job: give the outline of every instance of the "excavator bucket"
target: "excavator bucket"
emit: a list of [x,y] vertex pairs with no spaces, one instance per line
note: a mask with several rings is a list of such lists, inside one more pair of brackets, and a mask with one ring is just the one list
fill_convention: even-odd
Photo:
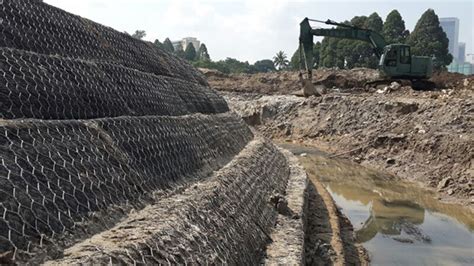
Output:
[[321,95],[316,89],[311,80],[307,78],[302,78],[303,91],[303,95],[306,97],[308,97],[312,95],[318,96],[322,96]]
[[302,93],[304,97],[308,97],[313,95],[317,96],[321,96],[321,95],[316,88],[309,77],[311,77],[310,75],[306,75],[301,72],[299,74],[299,79],[302,86]]
[[311,27],[309,23],[309,19],[305,18],[300,24],[300,35],[299,40],[300,44],[299,48],[300,68],[299,78],[303,88],[303,96],[308,97],[312,95],[321,96],[317,91],[312,82],[313,53],[313,36],[311,33]]

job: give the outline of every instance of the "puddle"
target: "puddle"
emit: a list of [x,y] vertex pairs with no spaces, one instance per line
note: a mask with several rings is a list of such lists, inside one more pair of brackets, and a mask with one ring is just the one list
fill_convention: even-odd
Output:
[[361,243],[370,252],[372,265],[474,265],[474,214],[464,207],[457,205],[443,203],[436,199],[436,195],[432,192],[421,188],[415,184],[399,180],[394,176],[367,168],[344,160],[331,159],[317,149],[291,144],[280,144],[297,155],[307,154],[299,157],[311,178],[318,178],[326,187],[342,211],[350,220],[354,227],[357,242]]

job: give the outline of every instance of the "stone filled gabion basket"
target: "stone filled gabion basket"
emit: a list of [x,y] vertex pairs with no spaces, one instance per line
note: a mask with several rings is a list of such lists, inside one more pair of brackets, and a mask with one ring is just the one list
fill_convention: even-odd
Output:
[[284,195],[290,173],[287,157],[266,140],[254,135],[241,118],[230,112],[225,100],[209,87],[203,76],[186,62],[153,45],[46,4],[39,0],[0,0],[1,23],[0,46],[0,263],[62,264],[71,263],[201,263],[257,264],[264,259],[266,246],[272,241],[271,235],[279,215],[269,199],[275,194]]

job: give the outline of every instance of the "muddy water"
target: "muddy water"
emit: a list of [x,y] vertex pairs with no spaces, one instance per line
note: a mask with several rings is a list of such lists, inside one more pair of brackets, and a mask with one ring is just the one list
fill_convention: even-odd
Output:
[[369,251],[372,265],[474,265],[474,214],[466,208],[456,205],[441,203],[433,192],[421,188],[415,184],[402,181],[391,175],[369,169],[347,161],[331,159],[317,149],[290,144],[280,144],[299,156],[300,160],[311,178],[317,178],[323,183],[345,215],[349,218],[354,227],[357,242],[361,243]]

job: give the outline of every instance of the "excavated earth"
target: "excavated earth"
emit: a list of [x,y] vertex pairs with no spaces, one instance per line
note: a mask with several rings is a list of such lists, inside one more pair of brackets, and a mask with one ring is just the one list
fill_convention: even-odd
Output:
[[296,72],[269,73],[250,75],[225,75],[211,71],[203,70],[211,86],[219,91],[229,103],[231,109],[240,114],[246,122],[270,138],[315,145],[319,148],[332,153],[334,157],[345,157],[364,165],[368,165],[413,181],[439,192],[439,198],[445,201],[456,202],[473,207],[474,203],[474,77],[444,72],[435,74],[432,79],[438,87],[431,91],[415,91],[406,84],[394,84],[372,88],[363,85],[367,82],[378,78],[378,71],[367,69],[341,70],[329,69],[315,70],[314,84],[325,87],[328,92],[321,97],[312,96],[308,98],[298,97],[301,93]]
[[213,71],[204,71],[205,76],[186,62],[148,43],[48,5],[39,0],[2,0],[2,28],[0,39],[0,163],[0,264],[188,264],[351,265],[368,264],[366,251],[355,243],[352,227],[318,179],[310,180],[296,158],[289,152],[276,146],[266,137],[311,143],[361,163],[373,165],[428,185],[457,200],[472,205],[473,165],[472,97],[474,80],[470,77],[440,74],[433,80],[444,89],[433,92],[414,92],[404,87],[358,89],[368,80],[376,79],[377,74],[365,69],[346,71],[328,70],[317,72],[315,83],[328,88],[330,92],[322,97],[303,98],[292,95],[299,87],[297,75],[293,72],[229,76]]

